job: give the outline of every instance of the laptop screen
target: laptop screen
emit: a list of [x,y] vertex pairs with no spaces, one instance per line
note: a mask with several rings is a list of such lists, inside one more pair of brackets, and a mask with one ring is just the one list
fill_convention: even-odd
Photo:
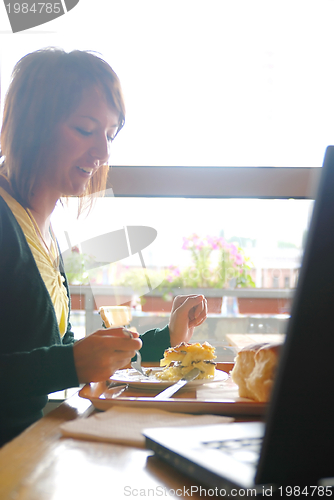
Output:
[[333,465],[328,459],[333,450],[334,398],[333,393],[334,371],[334,197],[334,146],[329,146],[326,151],[321,179],[315,204],[301,270],[290,319],[267,420],[267,428],[255,482],[264,484],[278,481],[282,484],[296,484],[300,480],[334,476]]

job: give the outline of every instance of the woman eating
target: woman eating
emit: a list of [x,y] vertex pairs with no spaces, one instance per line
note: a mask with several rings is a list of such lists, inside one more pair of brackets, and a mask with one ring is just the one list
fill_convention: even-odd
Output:
[[70,295],[59,247],[51,226],[50,219],[58,200],[73,196],[93,202],[94,193],[105,191],[111,144],[125,123],[125,110],[119,79],[110,66],[101,58],[89,52],[79,51],[66,52],[60,49],[48,48],[26,55],[15,66],[5,101],[1,137],[0,194],[0,381],[1,392],[0,421],[0,446],[13,438],[41,417],[49,393],[86,383],[106,380],[117,370],[127,365],[139,348],[144,360],[159,360],[167,348],[190,340],[194,328],[205,320],[207,312],[206,300],[202,295],[178,296],[174,301],[168,326],[128,337],[121,329],[101,329],[76,342],[69,322],[70,308]]

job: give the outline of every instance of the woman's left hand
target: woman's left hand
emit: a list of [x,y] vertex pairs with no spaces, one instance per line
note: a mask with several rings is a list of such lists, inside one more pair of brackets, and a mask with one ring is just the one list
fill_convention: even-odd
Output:
[[181,295],[174,298],[169,324],[171,346],[175,346],[183,342],[187,342],[191,339],[195,327],[198,326],[204,322],[207,316],[207,299],[202,295]]

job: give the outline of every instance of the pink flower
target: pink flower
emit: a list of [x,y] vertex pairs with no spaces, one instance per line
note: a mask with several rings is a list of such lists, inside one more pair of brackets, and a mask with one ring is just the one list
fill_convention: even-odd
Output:
[[238,251],[235,245],[234,244],[230,244],[230,252],[233,256],[237,256],[238,252]]
[[239,253],[235,256],[235,260],[236,264],[240,266],[244,264],[244,260],[243,256]]
[[221,246],[220,242],[220,238],[216,237],[207,236],[207,240],[210,247],[211,246],[212,249],[215,250],[219,249]]
[[175,278],[179,277],[181,273],[179,267],[169,266],[169,273],[166,277],[166,280],[171,283]]
[[189,240],[187,238],[183,237],[183,242],[182,249],[185,250],[189,249]]
[[205,245],[205,242],[202,240],[197,240],[195,243],[195,247],[197,250],[201,250]]

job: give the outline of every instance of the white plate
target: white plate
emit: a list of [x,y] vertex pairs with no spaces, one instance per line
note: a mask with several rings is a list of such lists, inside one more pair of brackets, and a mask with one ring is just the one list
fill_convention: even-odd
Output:
[[[148,390],[148,395],[143,398],[143,392],[139,391],[137,397],[135,393],[137,389],[127,390],[118,395],[119,387],[108,388],[109,384],[102,382],[87,384],[80,390],[79,396],[83,398],[89,399],[96,409],[104,411],[116,406],[120,406],[130,408],[151,408],[174,412],[193,414],[209,414],[228,415],[235,416],[239,415],[256,416],[261,416],[265,415],[267,408],[267,403],[260,403],[242,398],[238,397],[238,388],[229,378],[218,384],[205,384],[197,388],[195,397],[182,398],[182,394],[165,400],[156,400]],[[156,389],[164,389],[160,386],[155,386]]]
[[[159,367],[146,368],[145,366],[144,371],[150,371],[150,376],[146,377],[142,375],[134,369],[125,369],[116,371],[111,378],[112,381],[123,383],[127,384],[131,386],[143,389],[157,389],[158,386],[162,388],[168,387],[176,382],[170,381],[160,380],[155,377],[156,373],[163,369]],[[194,380],[187,383],[187,388],[196,387],[205,384],[219,382],[226,380],[228,378],[228,374],[220,370],[216,370],[215,375],[213,379],[204,379]]]

